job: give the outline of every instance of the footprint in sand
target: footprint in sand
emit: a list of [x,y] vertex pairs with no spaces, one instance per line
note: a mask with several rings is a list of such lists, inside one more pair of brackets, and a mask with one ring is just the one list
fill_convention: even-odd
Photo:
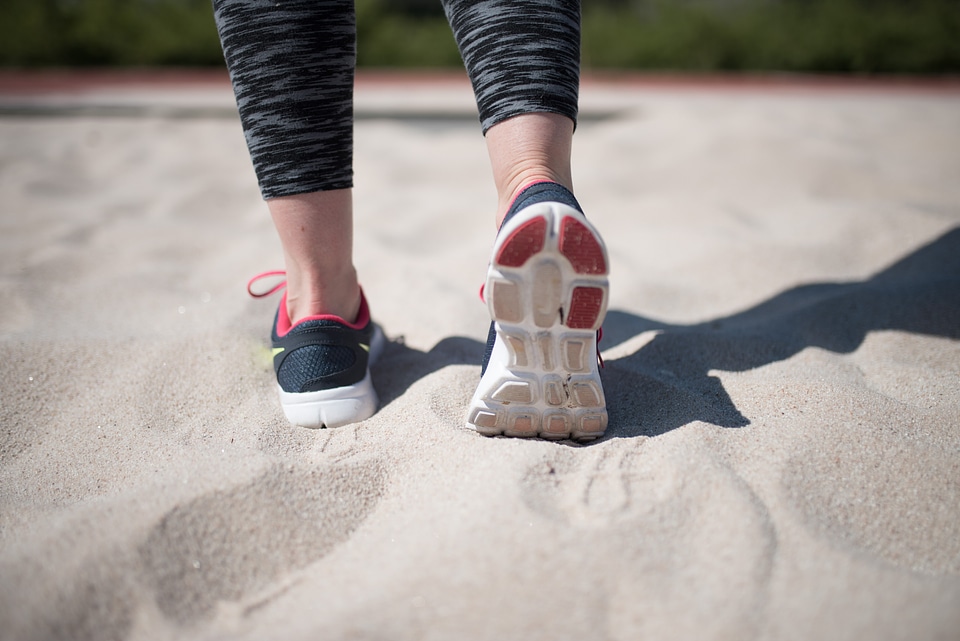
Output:
[[637,491],[654,479],[647,479],[637,465],[638,452],[593,447],[559,452],[551,459],[530,469],[524,479],[526,503],[533,509],[551,518],[567,521],[576,526],[591,528],[606,527],[629,518],[649,508],[645,500],[633,501]]
[[306,471],[277,466],[248,484],[228,491],[214,492],[173,509],[155,526],[138,551],[146,579],[162,613],[180,623],[190,623],[211,615],[219,601],[238,601],[248,594],[259,591],[285,573],[304,567],[326,555],[337,545],[347,539],[372,510],[383,490],[382,470],[375,463],[367,463]]
[[[522,482],[523,499],[530,508],[557,523],[556,536],[564,538],[564,545],[581,547],[583,552],[602,556],[612,550],[617,557],[617,571],[606,570],[594,580],[605,586],[608,636],[612,639],[662,638],[697,638],[704,629],[717,631],[715,638],[755,638],[756,613],[763,605],[777,545],[776,534],[765,506],[739,476],[714,454],[682,439],[646,440],[639,449],[634,442],[608,442],[597,446],[561,452],[529,469]],[[647,617],[645,611],[629,606],[642,594],[647,609],[658,612],[658,617]],[[694,580],[690,568],[700,568],[709,581]],[[671,621],[670,631],[649,627],[660,620]],[[697,602],[700,607],[690,610],[688,603]]]

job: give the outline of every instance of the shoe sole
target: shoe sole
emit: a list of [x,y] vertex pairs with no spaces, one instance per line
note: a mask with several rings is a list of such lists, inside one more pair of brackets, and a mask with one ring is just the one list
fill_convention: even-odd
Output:
[[286,392],[277,384],[281,406],[288,421],[295,425],[308,428],[334,428],[364,420],[371,417],[378,409],[378,398],[372,383],[369,366],[373,364],[383,350],[385,339],[380,328],[376,325],[371,341],[368,368],[363,380],[353,385],[312,392],[294,393]]
[[589,441],[604,435],[608,419],[596,355],[596,334],[605,316],[608,298],[608,257],[601,237],[580,212],[559,203],[539,203],[517,214],[501,233],[495,246],[485,286],[485,295],[497,334],[493,353],[469,408],[467,422],[481,434]]

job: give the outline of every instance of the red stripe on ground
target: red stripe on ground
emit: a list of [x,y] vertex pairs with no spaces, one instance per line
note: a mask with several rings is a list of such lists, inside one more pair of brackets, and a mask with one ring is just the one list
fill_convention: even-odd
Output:
[[[857,92],[960,93],[960,76],[862,76],[779,74],[665,74],[624,71],[594,71],[583,74],[582,83],[584,88],[624,88],[641,90],[728,91],[754,91]],[[224,68],[193,69],[152,68],[148,69],[84,69],[0,70],[0,94],[30,94],[80,92],[108,88],[127,88],[229,86],[229,76]],[[463,70],[412,70],[394,71],[362,69],[357,72],[356,84],[364,87],[426,85],[470,86]]]

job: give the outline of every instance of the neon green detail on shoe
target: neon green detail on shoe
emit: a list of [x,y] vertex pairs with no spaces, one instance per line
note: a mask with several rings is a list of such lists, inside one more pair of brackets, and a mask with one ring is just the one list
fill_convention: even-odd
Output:
[[370,346],[365,344],[362,344],[361,342],[360,347],[363,349],[367,352],[369,353],[370,349]]
[[281,347],[275,347],[271,350],[273,358],[274,357],[275,357],[284,351],[285,348]]

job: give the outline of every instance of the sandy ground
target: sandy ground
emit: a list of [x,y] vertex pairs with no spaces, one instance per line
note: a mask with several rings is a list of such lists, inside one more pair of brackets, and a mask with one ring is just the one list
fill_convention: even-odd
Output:
[[373,372],[383,408],[367,422],[334,430],[306,430],[285,424],[275,395],[267,339],[277,299],[252,300],[244,289],[249,276],[281,265],[281,253],[251,169],[227,86],[199,83],[6,90],[0,100],[0,636],[4,639],[740,639],[960,639],[960,91],[894,87],[746,86],[586,82],[574,153],[577,193],[611,250],[612,291],[603,344],[610,427],[604,440],[588,445],[481,437],[464,427],[464,411],[476,381],[489,316],[477,296],[493,238],[494,195],[468,86],[462,82],[367,82],[358,84],[355,193],[357,266],[374,312],[392,342]]

